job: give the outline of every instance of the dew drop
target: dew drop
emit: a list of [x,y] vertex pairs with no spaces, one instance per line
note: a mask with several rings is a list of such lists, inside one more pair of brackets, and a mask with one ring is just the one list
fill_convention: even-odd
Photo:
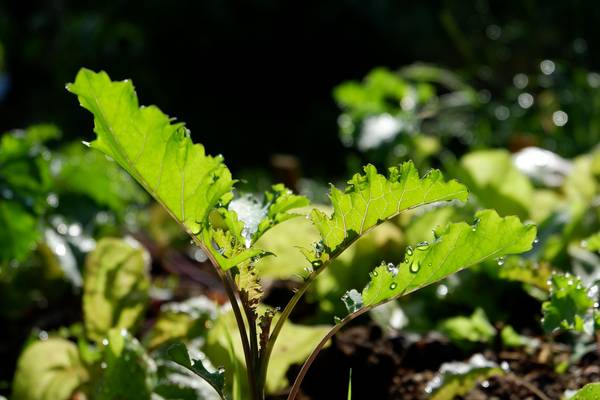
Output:
[[408,246],[406,250],[407,255],[412,256],[413,254],[413,250],[411,246]]
[[533,244],[538,244],[539,242],[539,238],[536,237],[533,242]]
[[372,273],[373,276],[376,277],[378,276],[378,271],[376,270],[375,269]]
[[102,343],[104,346],[108,346],[109,344],[108,338],[107,340],[105,337],[102,341]]
[[392,282],[389,287],[391,289],[389,290],[393,290],[396,289],[397,285],[397,283],[396,282]]
[[409,268],[410,272],[415,273],[417,273],[420,269],[420,265],[418,261],[414,261],[416,262],[411,263]]
[[429,243],[426,241],[422,241],[424,242],[420,242],[416,245],[416,249],[423,251],[424,250],[429,246]]
[[501,257],[496,260],[498,265],[501,266],[503,266],[505,262],[505,261],[504,257]]
[[340,321],[342,321],[340,317],[336,316],[334,316],[334,324],[338,324],[342,322]]

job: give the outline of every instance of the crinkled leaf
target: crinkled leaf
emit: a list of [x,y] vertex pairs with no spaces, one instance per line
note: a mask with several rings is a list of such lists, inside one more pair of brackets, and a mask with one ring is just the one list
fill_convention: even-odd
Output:
[[451,400],[468,393],[477,385],[477,383],[494,376],[504,375],[504,371],[496,364],[486,359],[480,354],[475,354],[466,362],[452,362],[442,364],[438,373],[427,385],[425,389],[429,400]]
[[463,347],[468,347],[474,343],[489,343],[494,337],[496,333],[495,327],[491,325],[485,313],[482,309],[478,308],[471,316],[459,316],[447,319],[440,324],[440,329],[449,339]]
[[17,400],[70,400],[77,388],[89,380],[88,372],[80,359],[76,345],[66,340],[57,338],[51,338],[47,340],[35,342],[26,348],[19,358],[13,385],[12,399]]
[[303,196],[295,195],[282,184],[272,185],[271,191],[265,192],[265,201],[267,208],[267,216],[261,221],[255,234],[253,240],[257,240],[270,228],[280,223],[295,217],[301,216],[301,214],[289,212],[292,210],[301,208],[309,205],[309,200]]
[[245,262],[238,266],[239,273],[236,277],[236,283],[239,288],[243,303],[247,305],[250,309],[255,310],[259,304],[263,294],[263,289],[256,269],[253,263],[249,263]]
[[364,306],[372,306],[409,293],[439,280],[462,269],[479,263],[485,260],[523,252],[529,250],[536,235],[536,226],[524,224],[516,217],[512,216],[501,218],[494,210],[483,210],[476,214],[476,223],[472,226],[463,222],[450,224],[444,229],[435,231],[436,238],[429,243],[421,243],[414,249],[409,247],[406,252],[404,262],[397,267],[391,268],[384,266],[377,267],[371,274],[371,281],[362,291]]
[[156,381],[156,366],[154,362],[146,353],[140,343],[125,330],[112,329],[104,342],[105,346],[103,353],[102,372],[96,388],[96,394],[93,398],[99,400],[150,400]]
[[388,177],[378,174],[376,168],[368,164],[364,169],[365,175],[355,174],[343,192],[336,188],[331,189],[330,196],[334,210],[333,214],[329,216],[318,210],[313,210],[311,217],[313,222],[319,231],[323,241],[329,253],[334,253],[371,228],[407,209],[426,204],[441,201],[456,200],[466,200],[468,194],[466,187],[454,180],[445,182],[440,171],[432,170],[421,179],[412,162],[405,162],[399,168],[393,167],[389,169]]
[[600,383],[591,383],[586,385],[581,389],[576,392],[572,397],[569,397],[569,400],[596,400],[600,398]]
[[[155,106],[140,107],[131,81],[112,82],[105,72],[96,73],[83,68],[77,75],[75,82],[67,86],[68,90],[77,95],[81,105],[94,115],[96,139],[91,145],[109,156],[128,172],[182,225],[190,235],[198,235],[223,269],[228,269],[252,257],[259,255],[262,251],[255,249],[247,249],[239,231],[225,233],[221,230],[237,224],[236,219],[224,209],[225,226],[213,227],[208,217],[215,208],[231,200],[234,181],[221,156],[212,157],[205,154],[202,144],[193,144],[188,131],[182,123],[175,123]],[[223,238],[234,242],[228,252],[223,247]],[[214,244],[217,239],[212,236],[218,233],[221,242]]]
[[38,226],[38,222],[36,216],[25,210],[19,203],[12,201],[0,200],[0,231],[0,261],[0,265],[12,261],[22,261],[35,247],[41,236]]
[[183,343],[175,343],[168,348],[168,355],[170,360],[180,365],[193,372],[211,385],[223,399],[225,397],[224,393],[225,385],[225,372],[222,368],[214,372],[211,372],[206,369],[201,360],[193,360],[191,359],[187,349]]
[[126,329],[133,328],[145,309],[149,296],[149,255],[142,247],[132,240],[125,240],[110,238],[105,238],[98,242],[96,249],[88,255],[85,266],[83,303],[84,319],[87,336],[96,342],[100,342],[111,328]]
[[554,274],[550,280],[550,299],[542,304],[543,317],[542,322],[543,327],[546,332],[550,332],[561,329],[566,330],[572,330],[580,332],[587,330],[585,324],[586,320],[593,321],[591,313],[595,300],[588,295],[588,289],[583,285],[578,277],[568,274]]
[[533,192],[533,188],[528,178],[515,167],[510,154],[504,150],[483,150],[470,153],[463,157],[460,162],[463,172],[462,178],[483,207],[495,209],[501,215],[517,215],[522,218],[526,218],[529,214]]

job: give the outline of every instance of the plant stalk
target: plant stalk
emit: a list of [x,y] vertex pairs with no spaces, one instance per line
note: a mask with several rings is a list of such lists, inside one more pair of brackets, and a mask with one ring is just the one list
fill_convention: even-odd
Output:
[[298,394],[302,382],[310,367],[318,354],[329,340],[344,326],[349,322],[373,308],[374,307],[364,307],[354,313],[348,315],[328,332],[314,349],[307,360],[306,360],[296,378],[288,396],[287,400],[294,400]]
[[238,301],[239,294],[237,294],[237,288],[230,274],[222,270],[218,263],[212,254],[196,236],[188,232],[197,246],[205,253],[211,264],[221,280],[225,289],[234,313],[244,353],[246,365],[248,383],[250,388],[252,400],[263,400],[258,394],[259,392],[256,384],[254,356],[251,351],[244,319],[241,312]]

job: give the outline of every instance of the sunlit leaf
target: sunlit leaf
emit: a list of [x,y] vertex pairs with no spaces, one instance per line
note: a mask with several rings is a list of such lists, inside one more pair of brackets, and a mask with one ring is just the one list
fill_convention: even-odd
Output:
[[[183,226],[190,235],[199,235],[208,250],[212,252],[222,268],[228,269],[245,260],[260,254],[260,250],[246,248],[240,234],[221,231],[236,224],[234,216],[224,210],[225,226],[217,228],[212,226],[209,217],[212,210],[231,200],[234,181],[228,168],[224,165],[222,156],[213,157],[206,155],[203,145],[192,143],[189,132],[182,123],[175,123],[155,106],[140,107],[131,81],[112,82],[105,72],[96,73],[83,68],[77,75],[75,82],[68,85],[68,90],[77,95],[81,105],[94,115],[94,130],[98,138],[89,145],[112,158],[132,176]],[[221,239],[234,240],[233,247],[229,253],[214,245],[216,233]]]
[[13,385],[12,399],[17,400],[70,400],[77,388],[88,381],[89,375],[79,356],[77,346],[67,340],[56,338],[51,338],[44,341],[35,342],[26,348],[19,358]]
[[536,235],[536,226],[523,224],[518,218],[511,216],[502,218],[492,210],[484,210],[476,213],[476,222],[472,225],[463,222],[450,224],[443,229],[436,230],[435,236],[431,242],[422,243],[407,249],[403,263],[397,266],[379,266],[371,273],[371,280],[362,293],[364,306],[372,306],[396,297],[407,294],[428,285],[462,269],[479,263],[490,258],[498,258],[510,254],[520,253],[529,250]]
[[105,238],[98,242],[96,249],[89,254],[85,264],[83,306],[85,327],[88,338],[100,343],[111,328],[126,329],[132,329],[142,315],[149,297],[149,255],[137,242],[110,238]]
[[466,200],[468,194],[466,188],[461,184],[453,180],[448,182],[444,181],[442,174],[437,170],[431,170],[425,177],[420,178],[418,173],[412,162],[406,162],[398,168],[393,167],[389,169],[388,177],[378,174],[375,166],[367,165],[364,169],[365,175],[357,174],[351,179],[343,192],[336,188],[332,188],[330,195],[334,211],[331,217],[318,210],[314,210],[311,214],[312,221],[319,231],[328,252],[333,253],[373,227],[407,209],[422,205],[440,201],[457,200]]

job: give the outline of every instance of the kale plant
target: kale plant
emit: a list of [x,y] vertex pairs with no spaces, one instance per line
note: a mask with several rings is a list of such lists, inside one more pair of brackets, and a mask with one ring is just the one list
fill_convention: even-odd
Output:
[[[111,158],[130,174],[182,227],[196,246],[205,253],[223,283],[234,313],[244,354],[248,392],[245,397],[254,400],[264,399],[269,362],[276,342],[292,311],[307,289],[331,262],[364,234],[405,211],[425,205],[450,201],[464,202],[468,197],[467,187],[454,180],[446,181],[438,170],[431,170],[421,177],[411,161],[389,169],[386,175],[380,174],[373,165],[364,166],[363,173],[356,173],[342,190],[332,186],[329,194],[333,208],[331,215],[314,208],[308,215],[322,238],[311,248],[301,249],[307,261],[302,284],[282,311],[261,305],[262,285],[254,264],[262,258],[274,256],[255,246],[256,241],[271,228],[301,214],[293,211],[310,204],[306,198],[294,194],[281,185],[274,185],[261,200],[250,201],[235,191],[235,181],[221,156],[209,156],[202,145],[192,143],[189,132],[183,123],[176,122],[154,106],[140,107],[131,81],[114,82],[106,73],[82,69],[67,89],[78,97],[80,104],[93,114],[96,138],[89,146]],[[493,210],[478,211],[473,224],[453,223],[434,231],[429,241],[417,243],[406,249],[403,262],[397,265],[383,263],[372,270],[369,283],[361,290],[350,289],[343,298],[348,311],[323,338],[304,364],[289,394],[289,400],[297,395],[302,379],[319,351],[337,331],[350,321],[379,305],[410,293],[484,260],[529,251],[536,234],[536,227],[522,222],[515,216],[501,217]],[[209,382],[223,399],[227,397],[222,371],[210,372],[200,359],[194,359],[182,345],[172,345],[168,351],[170,359]],[[105,384],[118,384],[116,379]]]

